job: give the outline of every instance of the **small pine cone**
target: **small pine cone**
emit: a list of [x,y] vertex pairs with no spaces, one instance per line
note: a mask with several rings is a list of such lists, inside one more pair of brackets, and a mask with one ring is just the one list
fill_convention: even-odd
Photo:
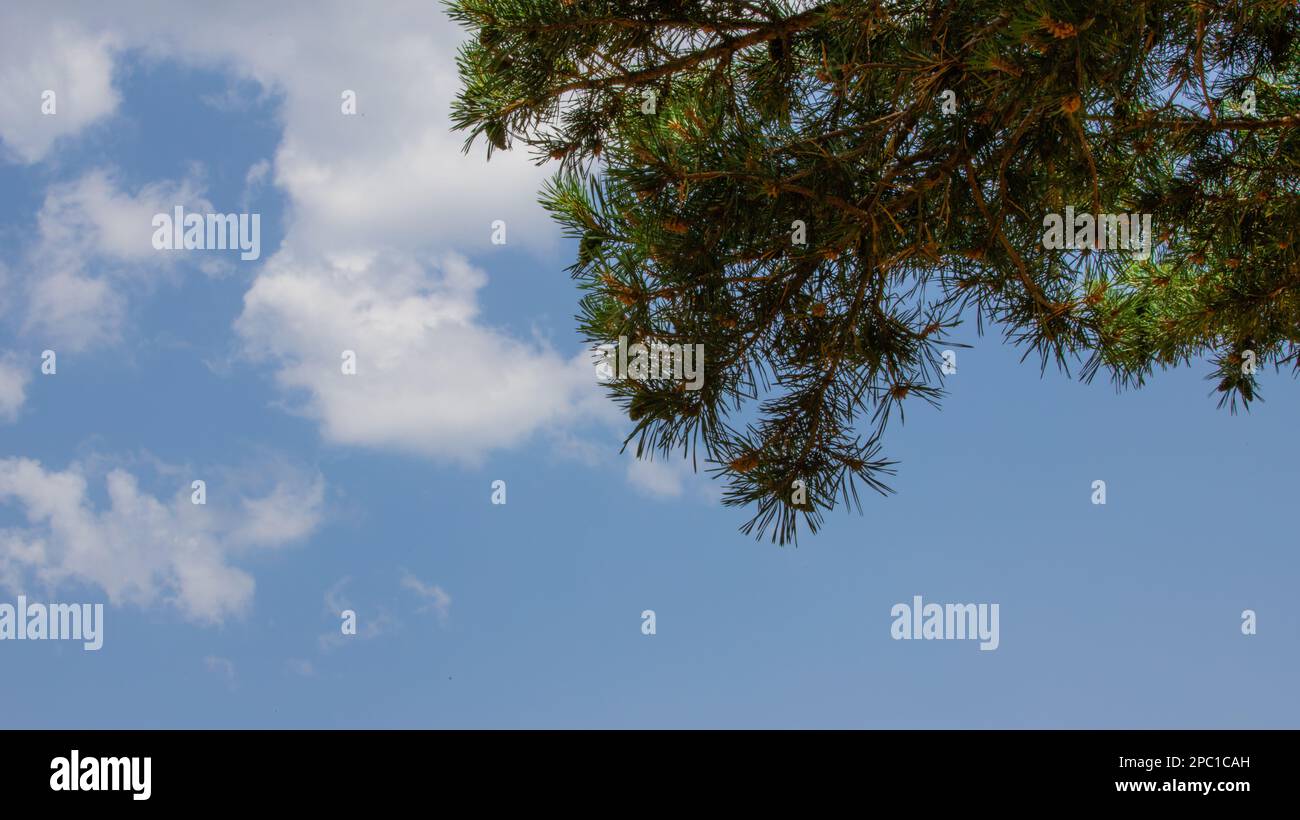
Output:
[[1055,39],[1066,39],[1071,38],[1077,35],[1077,29],[1072,23],[1055,21],[1045,15],[1042,19],[1042,24],[1052,35]]

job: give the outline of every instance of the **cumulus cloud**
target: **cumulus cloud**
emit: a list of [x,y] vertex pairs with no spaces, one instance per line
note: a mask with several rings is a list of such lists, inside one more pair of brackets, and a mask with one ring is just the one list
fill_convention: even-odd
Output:
[[152,284],[148,276],[166,270],[177,261],[177,255],[153,249],[151,220],[155,213],[171,213],[176,205],[201,212],[212,209],[195,178],[147,183],[134,191],[123,189],[109,169],[92,169],[73,181],[54,185],[47,192],[37,219],[37,239],[27,252],[26,305],[23,332],[39,334],[44,342],[57,348],[74,351],[118,340],[127,312],[127,291],[134,286],[146,288]]
[[0,351],[0,423],[15,421],[26,399],[26,388],[31,376],[31,368],[22,365],[14,353]]
[[[544,173],[523,152],[496,155],[491,163],[461,153],[462,134],[450,132],[449,108],[457,86],[455,51],[463,35],[435,2],[387,2],[383,14],[358,14],[353,2],[232,3],[191,9],[185,16],[158,15],[152,3],[123,1],[109,9],[90,2],[68,4],[48,13],[68,26],[107,32],[103,41],[147,57],[219,68],[233,76],[230,94],[274,92],[281,105],[282,138],[270,166],[253,166],[246,181],[250,189],[268,178],[289,198],[287,236],[248,291],[237,329],[249,353],[274,364],[276,380],[301,399],[299,409],[319,422],[325,439],[344,444],[401,448],[436,457],[473,460],[493,448],[514,445],[536,431],[571,423],[583,414],[571,357],[499,330],[478,316],[476,292],[485,284],[484,274],[451,251],[501,252],[488,242],[493,220],[505,220],[511,245],[538,250],[555,243],[559,234],[535,200]],[[71,349],[117,339],[129,307],[124,287],[75,263],[89,250],[108,257],[141,259],[138,226],[147,224],[157,193],[178,201],[198,191],[156,188],[129,193],[114,188],[109,178],[92,175],[72,189],[53,192],[42,212],[43,246],[75,245],[76,250],[47,265],[31,286],[25,330],[50,334]],[[337,359],[343,349],[356,350],[362,364],[351,382],[341,381]],[[339,111],[343,90],[356,92],[358,115],[347,117]],[[18,17],[8,29],[57,25]],[[104,84],[111,78],[111,58],[98,67]]]
[[[493,220],[505,220],[511,249],[550,250],[560,233],[536,202],[536,191],[549,169],[537,168],[524,152],[498,153],[489,164],[481,152],[461,153],[464,134],[451,132],[449,109],[458,85],[454,55],[463,35],[436,2],[393,0],[381,14],[360,14],[346,1],[265,3],[246,0],[187,10],[187,15],[159,15],[151,2],[124,0],[109,7],[85,0],[27,17],[3,13],[10,38],[59,28],[103,32],[98,82],[111,83],[111,55],[130,52],[150,61],[173,60],[225,71],[231,83],[224,102],[237,106],[241,95],[274,95],[283,134],[270,162],[248,169],[246,195],[268,181],[285,193],[288,206],[280,249],[260,265],[235,326],[244,353],[267,364],[288,398],[285,403],[318,423],[324,439],[338,444],[399,449],[468,463],[543,431],[558,437],[591,420],[599,397],[583,354],[557,352],[543,343],[504,331],[479,314],[478,295],[487,277],[461,254],[504,253],[488,242]],[[29,285],[25,330],[72,349],[120,339],[136,280],[79,263],[93,254],[138,270],[147,260],[140,230],[159,201],[199,198],[202,189],[184,181],[125,192],[108,173],[96,173],[49,195],[40,220],[44,247],[76,246],[45,263]],[[358,375],[342,377],[338,361],[343,349],[358,353]],[[342,92],[356,92],[357,116],[344,116],[340,110]]]
[[266,495],[240,498],[238,523],[230,532],[230,543],[241,547],[274,548],[300,541],[312,533],[318,525],[324,498],[324,483],[319,476],[310,478],[303,474],[291,475],[287,478],[281,478]]
[[[22,8],[22,4],[5,4],[4,24],[0,26],[0,87],[6,90],[0,97],[0,154],[22,163],[35,163],[45,158],[60,137],[72,135],[112,113],[120,100],[112,85],[114,36],[107,33],[91,33],[95,28],[62,18],[45,5]],[[43,93],[53,91],[54,114],[42,112]]]
[[197,622],[214,623],[245,613],[253,600],[254,579],[230,561],[240,553],[255,547],[276,547],[307,535],[321,519],[322,479],[318,478],[279,479],[269,495],[241,499],[242,504],[262,505],[260,516],[276,513],[296,523],[282,530],[248,523],[244,507],[192,505],[187,484],[170,498],[157,498],[142,489],[136,476],[122,469],[110,469],[103,478],[108,504],[97,506],[91,498],[91,470],[77,463],[62,471],[49,469],[31,458],[0,458],[0,506],[14,505],[24,514],[28,526],[0,529],[0,584],[19,589],[33,582],[53,587],[65,583],[85,583],[100,587],[114,605],[150,606],[162,603],[173,605],[184,617]]
[[[319,421],[325,439],[336,443],[413,450],[428,455],[471,461],[490,448],[513,444],[538,429],[570,418],[592,380],[589,365],[564,357],[540,343],[515,340],[478,323],[475,291],[487,281],[483,273],[455,254],[427,260],[380,254],[305,265],[288,256],[276,256],[248,293],[238,328],[249,356],[274,361],[280,384],[304,397],[301,411]],[[356,374],[343,374],[343,351],[355,353]]]
[[98,343],[109,343],[119,340],[126,310],[124,297],[106,280],[86,275],[78,269],[50,271],[31,283],[28,293],[28,311],[23,327],[24,333],[41,335],[56,350],[77,352]]
[[[175,60],[228,72],[237,82],[227,94],[234,106],[242,95],[273,91],[281,102],[282,139],[274,160],[273,179],[293,198],[294,234],[302,246],[353,250],[385,245],[401,247],[486,244],[492,219],[507,220],[512,241],[535,247],[555,241],[557,231],[535,202],[538,185],[545,175],[523,151],[499,155],[486,164],[481,153],[462,155],[463,134],[450,132],[450,105],[459,85],[454,58],[464,33],[446,15],[441,5],[420,0],[390,0],[381,13],[363,14],[349,0],[299,0],[270,4],[254,0],[235,0],[215,6],[196,6],[183,15],[159,15],[153,0],[123,0],[107,6],[95,0],[64,3],[26,18],[4,13],[11,38],[21,40],[28,29],[71,28],[105,32],[106,41],[156,60]],[[357,116],[344,117],[340,109],[344,90],[357,94]],[[102,66],[102,79],[111,77],[111,63]]]
[[[147,260],[159,263],[174,259],[174,255],[160,252],[152,246],[152,217],[158,213],[171,214],[175,206],[180,205],[191,211],[209,211],[213,207],[202,195],[202,186],[197,178],[202,169],[196,166],[189,177],[179,180],[161,180],[140,186],[134,191],[125,190],[111,169],[101,168],[92,169],[71,182],[55,185],[49,189],[37,218],[41,256],[68,257],[83,255],[89,251],[113,260],[136,262]],[[138,271],[139,267],[133,264],[124,271]]]

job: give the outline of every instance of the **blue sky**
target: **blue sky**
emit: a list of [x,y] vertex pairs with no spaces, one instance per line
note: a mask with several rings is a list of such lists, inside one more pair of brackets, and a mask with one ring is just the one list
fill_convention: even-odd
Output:
[[[0,727],[1300,727],[1294,467],[1300,456],[1294,421],[1300,390],[1288,374],[1265,376],[1263,402],[1238,417],[1216,408],[1204,366],[1159,374],[1144,391],[1121,394],[1049,371],[969,326],[942,411],[918,404],[886,433],[885,453],[901,462],[892,498],[867,497],[863,516],[836,510],[821,533],[785,549],[738,534],[745,512],[721,507],[714,483],[677,465],[636,465],[617,453],[624,425],[601,397],[572,328],[578,293],[565,271],[574,251],[534,203],[543,173],[522,157],[462,155],[446,124],[457,32],[430,3],[400,4],[360,21],[337,3],[311,14],[235,4],[223,19],[159,20],[143,2],[107,12],[72,2],[53,12],[0,11],[0,424],[0,598],[106,603],[104,649],[57,641],[0,642]],[[147,217],[176,204],[262,214],[261,259],[218,251],[156,254]],[[998,602],[1001,646],[987,653],[970,641],[892,641],[890,608],[917,594],[932,602]],[[358,350],[359,376],[338,374],[339,350]],[[359,635],[339,635],[339,609],[356,610]],[[357,90],[359,116],[340,115],[341,90]],[[59,89],[58,114],[39,114],[44,88]],[[207,481],[208,505],[189,504],[190,480]],[[492,219],[508,222],[507,245],[489,243]],[[1241,610],[1257,611],[1258,635],[1242,635]],[[57,375],[39,373],[44,349],[58,352]],[[1091,504],[1093,479],[1107,481],[1107,505]],[[507,481],[507,504],[490,504],[495,479]],[[642,610],[656,611],[656,635],[641,634]]]

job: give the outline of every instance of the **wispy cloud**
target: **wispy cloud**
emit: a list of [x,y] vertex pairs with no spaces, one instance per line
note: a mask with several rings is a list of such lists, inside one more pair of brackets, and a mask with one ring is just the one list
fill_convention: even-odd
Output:
[[210,672],[222,677],[228,685],[233,687],[236,679],[236,668],[234,663],[229,659],[222,657],[208,655],[203,660],[204,666]]
[[402,588],[411,590],[427,602],[416,610],[420,612],[432,611],[436,613],[440,622],[445,622],[448,617],[452,599],[440,586],[423,582],[408,571],[404,570],[400,584]]
[[[328,588],[324,594],[324,604],[332,622],[332,630],[318,635],[318,645],[321,651],[328,652],[357,640],[371,640],[390,633],[400,627],[400,623],[384,606],[368,607],[358,607],[353,605],[349,597],[343,595],[343,589],[352,579],[346,575]],[[357,630],[355,635],[346,635],[341,632],[342,613],[349,610],[355,613]]]

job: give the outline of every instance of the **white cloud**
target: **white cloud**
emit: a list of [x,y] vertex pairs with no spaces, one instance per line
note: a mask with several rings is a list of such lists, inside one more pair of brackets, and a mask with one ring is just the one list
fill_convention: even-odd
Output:
[[106,280],[87,276],[75,269],[50,271],[32,283],[27,294],[28,310],[22,332],[42,338],[44,344],[58,351],[81,351],[97,343],[110,343],[119,339],[125,310],[125,300]]
[[626,473],[627,479],[632,486],[648,495],[661,498],[675,498],[682,495],[689,470],[677,462],[665,462],[660,454],[656,454],[659,460],[638,459],[633,456],[629,458]]
[[267,183],[273,166],[269,160],[263,159],[253,164],[246,173],[243,192],[241,196],[241,211],[252,212],[251,202]]
[[40,242],[38,254],[43,257],[80,257],[88,251],[116,260],[135,262],[146,260],[159,264],[175,259],[175,255],[154,250],[152,218],[157,212],[170,214],[177,205],[199,212],[211,210],[211,204],[202,197],[202,187],[197,177],[203,170],[194,166],[186,179],[157,181],[140,186],[134,193],[124,190],[111,170],[100,168],[90,170],[72,182],[53,186],[48,191],[37,219]]
[[170,499],[159,499],[142,490],[136,477],[123,469],[112,469],[104,476],[108,506],[97,510],[89,491],[90,470],[76,463],[64,471],[48,470],[35,460],[21,458],[0,459],[0,504],[14,504],[24,512],[28,526],[0,530],[0,581],[12,587],[34,582],[54,587],[64,582],[98,585],[114,605],[150,606],[165,602],[175,606],[189,620],[213,623],[248,611],[255,585],[249,573],[229,563],[235,553],[256,546],[275,546],[302,537],[318,523],[321,515],[319,481],[299,478],[288,491],[278,484],[266,498],[276,499],[282,515],[300,522],[290,529],[274,532],[255,526],[250,532],[242,510],[214,503],[210,506],[192,505],[187,483]]
[[[146,55],[228,70],[235,79],[228,94],[273,92],[281,104],[282,138],[270,170],[255,165],[245,181],[250,188],[269,175],[289,199],[287,236],[248,292],[238,330],[251,354],[273,361],[280,384],[303,395],[301,410],[319,422],[325,439],[344,444],[411,449],[429,456],[473,460],[493,448],[514,445],[536,431],[571,423],[581,415],[571,361],[544,346],[494,329],[477,316],[476,291],[485,284],[484,274],[447,250],[502,253],[489,243],[491,221],[506,220],[510,245],[535,249],[553,246],[559,233],[535,201],[544,174],[524,152],[497,155],[491,163],[460,152],[464,134],[450,132],[449,108],[458,85],[454,53],[463,36],[439,4],[416,0],[386,3],[381,14],[360,14],[350,1],[270,4],[249,1],[188,9],[185,15],[159,15],[151,2],[79,3],[48,12],[87,30],[110,32],[104,40]],[[34,282],[25,327],[74,348],[118,339],[127,308],[121,287],[85,272],[67,256]],[[48,201],[42,226],[48,244],[59,244],[63,225],[77,224],[78,253],[92,245],[97,253],[129,258],[139,246],[136,230],[156,190],[124,195],[98,177]],[[336,361],[344,348],[363,356],[360,375],[342,382]],[[358,114],[349,118],[339,111],[344,89],[357,92]],[[52,24],[21,19],[0,21],[12,30]],[[105,83],[112,70],[108,63],[100,66]]]
[[206,656],[203,660],[205,667],[210,671],[224,678],[228,683],[233,684],[236,676],[236,671],[234,663],[229,659],[217,656]]
[[[240,81],[226,92],[226,105],[238,106],[240,93],[256,95],[272,90],[282,102],[283,137],[275,158],[274,178],[293,199],[294,231],[302,249],[319,246],[346,251],[377,247],[487,246],[491,220],[508,220],[511,239],[536,247],[554,242],[558,231],[535,203],[537,187],[546,174],[522,151],[500,154],[485,164],[482,150],[462,155],[463,133],[450,131],[450,105],[459,86],[454,59],[464,32],[447,17],[441,4],[418,0],[388,0],[377,13],[362,13],[348,0],[273,3],[245,0],[188,8],[184,15],[159,15],[152,0],[122,0],[108,7],[97,0],[84,0],[45,10],[42,18],[4,20],[16,41],[24,36],[23,27],[41,30],[56,25],[104,32],[122,50],[137,49],[152,59],[170,59],[231,72],[237,80],[253,80],[261,89]],[[357,93],[357,116],[344,116],[340,109],[343,90]]]
[[[324,595],[325,608],[330,618],[332,625],[331,630],[318,635],[318,645],[322,652],[329,652],[357,639],[370,640],[395,631],[402,625],[384,606],[368,607],[356,607],[343,593],[343,588],[351,581],[350,577],[345,576],[327,589]],[[341,632],[342,619],[341,614],[346,610],[352,610],[356,616],[357,634],[345,635]]]
[[440,621],[445,621],[448,616],[452,599],[440,586],[423,582],[408,571],[404,571],[400,583],[403,588],[413,591],[428,602],[417,611],[434,611],[438,616]]
[[149,183],[132,192],[120,188],[112,171],[95,168],[73,181],[50,187],[37,218],[38,236],[27,252],[26,312],[22,332],[39,336],[43,344],[57,350],[79,351],[96,344],[118,342],[127,313],[127,289],[133,285],[146,288],[152,284],[147,275],[156,276],[179,260],[175,254],[153,249],[151,220],[155,213],[171,213],[176,205],[199,211],[210,209],[195,178]]
[[646,496],[664,500],[675,499],[687,495],[708,504],[720,504],[724,494],[723,488],[716,482],[710,481],[705,473],[694,468],[692,460],[677,452],[667,457],[657,450],[642,459],[636,459],[634,444],[630,444],[623,454],[627,461],[626,478],[634,489]]
[[342,597],[342,590],[351,580],[350,576],[345,576],[328,588],[324,594],[325,607],[327,612],[338,618],[344,610],[351,608],[346,598]]
[[7,312],[10,306],[12,290],[13,275],[4,260],[0,258],[0,316]]
[[[250,356],[275,362],[280,384],[305,396],[302,412],[319,421],[325,439],[336,443],[412,450],[431,456],[473,461],[489,449],[517,443],[535,430],[572,419],[591,380],[589,364],[564,358],[541,343],[519,341],[478,323],[475,293],[486,281],[485,274],[455,254],[422,261],[396,254],[346,258],[315,266],[278,254],[248,293],[238,329]],[[345,375],[341,369],[343,351],[356,353],[356,375]]]
[[[14,40],[55,27],[104,32],[102,54],[130,52],[226,71],[231,79],[223,104],[238,106],[240,93],[279,101],[283,132],[270,166],[253,165],[244,183],[251,197],[263,180],[271,180],[287,195],[286,234],[249,289],[236,329],[246,353],[271,365],[295,408],[319,424],[324,439],[340,444],[397,449],[468,462],[544,431],[559,436],[592,419],[591,367],[584,359],[499,329],[479,315],[478,295],[486,276],[455,253],[496,254],[554,248],[560,231],[536,203],[536,192],[549,169],[537,168],[524,150],[496,155],[486,163],[482,144],[469,157],[460,152],[465,134],[451,131],[449,109],[459,85],[454,54],[465,33],[449,20],[440,4],[419,0],[385,2],[382,13],[360,13],[347,1],[267,3],[251,0],[188,8],[184,15],[160,15],[152,2],[123,0],[110,6],[83,0],[28,18],[0,11],[0,24]],[[41,228],[52,243],[71,212],[86,239],[76,253],[49,264],[31,286],[25,330],[73,349],[119,339],[128,311],[126,279],[77,264],[90,248],[102,258],[144,262],[137,227],[159,193],[173,199],[200,194],[196,186],[119,191],[110,176],[85,178],[74,190],[52,193]],[[337,364],[344,349],[356,350],[361,362],[357,377],[343,377]],[[509,250],[490,245],[490,224],[498,218],[508,223]],[[345,117],[339,109],[343,90],[356,91],[358,115]],[[512,275],[546,274],[564,282],[561,271],[518,271]],[[112,64],[104,58],[99,83],[109,83]]]
[[15,421],[26,399],[26,388],[31,376],[31,369],[22,365],[14,353],[0,352],[0,423]]
[[230,533],[231,544],[247,547],[277,547],[296,542],[311,534],[319,523],[324,497],[324,481],[319,475],[309,479],[306,475],[297,475],[279,480],[268,494],[254,498],[245,497],[240,500],[241,512],[238,525]]
[[[28,164],[44,159],[59,137],[74,134],[114,111],[120,99],[112,86],[114,38],[111,34],[91,34],[91,27],[63,19],[47,6],[20,8],[21,4],[6,4],[0,28],[0,87],[6,90],[0,97],[0,140],[9,157]],[[56,114],[42,114],[43,93],[48,90],[55,92]]]

